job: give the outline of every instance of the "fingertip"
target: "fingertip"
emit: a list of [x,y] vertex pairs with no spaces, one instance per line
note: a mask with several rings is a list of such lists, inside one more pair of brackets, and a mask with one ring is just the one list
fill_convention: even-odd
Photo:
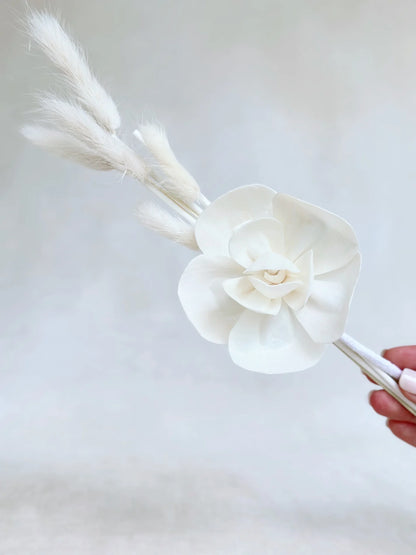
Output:
[[382,389],[370,392],[369,397],[369,404],[377,414],[392,419],[404,421],[410,421],[414,422],[414,417],[395,399]]
[[375,412],[383,416],[387,416],[387,412],[389,412],[389,404],[391,403],[391,399],[389,395],[383,390],[374,390],[369,392],[368,399],[369,403]]
[[393,420],[387,420],[386,424],[393,434],[400,439],[405,442],[413,446],[416,446],[416,424],[401,421]]
[[402,347],[395,347],[391,348],[387,348],[382,351],[381,354],[382,357],[392,362],[396,358],[398,353],[401,348]]
[[411,401],[416,402],[416,371],[408,368],[405,368],[402,372],[399,380],[399,384],[403,392]]
[[406,346],[400,346],[386,349],[382,352],[382,356],[386,359],[395,364],[400,368],[407,368],[416,367],[416,345],[408,345]]

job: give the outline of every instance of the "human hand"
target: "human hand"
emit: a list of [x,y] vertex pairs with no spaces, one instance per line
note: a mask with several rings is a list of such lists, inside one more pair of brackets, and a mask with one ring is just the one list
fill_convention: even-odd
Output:
[[[409,412],[397,401],[384,390],[379,390],[370,392],[369,399],[370,405],[380,415],[387,417],[386,424],[393,434],[403,441],[415,447],[416,447],[416,417]],[[413,402],[416,402],[416,345],[408,346],[397,347],[386,350],[383,354],[385,358],[403,369],[402,375],[399,381],[399,385],[404,395]]]

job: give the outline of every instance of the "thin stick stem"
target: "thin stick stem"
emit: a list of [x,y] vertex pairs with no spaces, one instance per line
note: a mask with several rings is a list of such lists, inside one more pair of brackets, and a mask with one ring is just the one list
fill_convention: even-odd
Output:
[[194,227],[196,220],[195,216],[190,214],[175,200],[169,197],[158,188],[154,183],[149,181],[147,184],[148,188],[165,203],[174,211],[185,221],[189,223]]
[[[397,382],[390,374],[394,374],[400,376],[401,370],[396,366],[365,347],[349,336],[345,334],[333,344],[360,367],[364,374],[384,389],[412,414],[416,416],[416,403],[411,402],[401,391]],[[388,367],[389,373],[384,370]],[[387,367],[385,363],[389,363]]]
[[395,365],[366,347],[350,336],[344,333],[341,338],[334,343],[340,350],[344,352],[347,350],[354,353],[356,356],[389,375],[394,379],[399,379],[402,371]]
[[206,208],[210,205],[210,201],[201,193],[199,199],[200,203],[202,207],[202,208]]

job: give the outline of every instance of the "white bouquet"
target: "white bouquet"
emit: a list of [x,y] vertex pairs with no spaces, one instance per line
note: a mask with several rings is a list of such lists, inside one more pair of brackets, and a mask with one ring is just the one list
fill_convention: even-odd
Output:
[[23,132],[28,139],[54,153],[97,170],[116,170],[134,177],[155,194],[165,204],[143,203],[136,212],[141,223],[169,239],[200,252],[185,269],[179,283],[178,294],[186,315],[201,335],[209,341],[227,344],[231,358],[238,365],[249,370],[268,373],[294,372],[312,367],[321,357],[331,342],[362,368],[363,372],[389,392],[412,413],[416,415],[416,406],[402,394],[397,383],[402,370],[344,334],[351,298],[359,275],[360,261],[357,239],[351,226],[337,215],[262,185],[248,185],[232,190],[210,203],[201,192],[197,182],[177,160],[161,127],[151,123],[142,125],[132,133],[138,141],[137,152],[119,138],[120,117],[116,105],[91,72],[82,51],[67,35],[58,21],[48,14],[32,12],[28,20],[28,33],[64,76],[71,95],[70,101],[46,94],[40,98],[40,124],[24,127]]

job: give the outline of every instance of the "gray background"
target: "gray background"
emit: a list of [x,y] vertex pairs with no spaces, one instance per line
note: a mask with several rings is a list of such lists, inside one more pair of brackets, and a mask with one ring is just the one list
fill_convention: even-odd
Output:
[[[317,367],[299,374],[268,376],[243,371],[231,364],[225,348],[202,341],[184,315],[176,297],[177,280],[192,253],[142,229],[132,215],[137,202],[147,196],[139,184],[116,175],[95,173],[57,159],[25,143],[17,131],[34,105],[32,93],[53,83],[46,59],[29,49],[20,31],[24,2],[1,1],[0,8],[1,47],[0,360],[0,554],[110,554],[414,554],[416,538],[415,507],[416,451],[393,437],[366,404],[369,385],[357,369],[331,346]],[[93,67],[120,107],[126,140],[139,120],[155,117],[166,125],[174,149],[211,199],[234,187],[258,181],[332,210],[350,221],[360,238],[364,264],[346,330],[377,351],[389,346],[416,342],[415,306],[416,94],[416,4],[411,1],[228,1],[50,0],[48,6],[62,15],[87,51]],[[47,3],[32,1],[34,8]]]

